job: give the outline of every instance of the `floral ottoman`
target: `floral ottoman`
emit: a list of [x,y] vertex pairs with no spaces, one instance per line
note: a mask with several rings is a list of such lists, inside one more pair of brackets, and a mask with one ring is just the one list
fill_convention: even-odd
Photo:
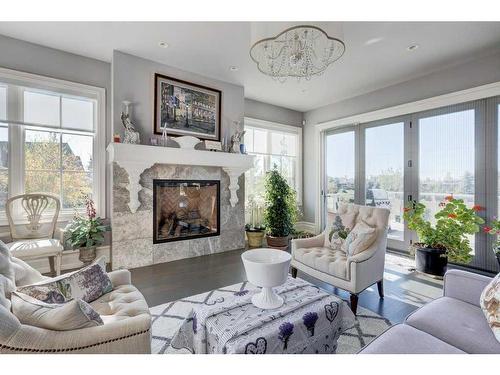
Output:
[[284,299],[284,304],[279,309],[265,310],[255,307],[251,302],[252,295],[259,292],[255,287],[235,293],[234,297],[213,305],[201,305],[193,309],[181,326],[171,342],[171,348],[181,351],[187,350],[192,353],[211,353],[228,354],[233,353],[248,354],[335,353],[339,335],[354,325],[355,318],[346,302],[335,296],[328,294],[317,287],[303,280],[289,277],[285,284],[275,289]]

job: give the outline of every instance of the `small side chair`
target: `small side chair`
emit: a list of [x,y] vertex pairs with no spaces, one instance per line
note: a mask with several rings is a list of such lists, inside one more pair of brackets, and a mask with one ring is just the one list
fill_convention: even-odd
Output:
[[[9,249],[12,256],[22,260],[30,260],[44,258],[48,258],[50,267],[52,274],[60,275],[63,247],[59,240],[53,238],[60,209],[60,199],[50,194],[42,193],[32,193],[14,196],[8,199],[6,205],[6,214],[9,224],[11,237],[13,242],[6,244]],[[16,218],[13,214],[15,205],[20,205],[25,214],[25,218]]]

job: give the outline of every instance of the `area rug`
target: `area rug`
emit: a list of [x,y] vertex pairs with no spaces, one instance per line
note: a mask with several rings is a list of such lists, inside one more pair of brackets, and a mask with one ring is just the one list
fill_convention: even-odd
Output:
[[[152,316],[152,353],[157,354],[176,354],[189,353],[171,349],[170,343],[183,321],[188,315],[193,307],[200,304],[213,305],[233,296],[235,292],[246,289],[251,290],[256,287],[246,282],[243,282],[219,289],[203,293],[150,308]],[[359,306],[355,326],[342,334],[338,341],[337,354],[352,354],[356,353],[392,325],[390,321],[383,317]]]

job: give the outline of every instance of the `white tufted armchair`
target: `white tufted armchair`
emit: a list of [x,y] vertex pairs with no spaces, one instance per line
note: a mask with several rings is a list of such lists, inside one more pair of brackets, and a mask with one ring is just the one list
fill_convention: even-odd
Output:
[[[0,303],[0,353],[70,353],[119,354],[142,354],[151,353],[151,318],[147,303],[142,295],[131,283],[130,272],[126,270],[119,270],[108,273],[113,285],[112,291],[91,302],[91,306],[99,313],[105,325],[68,331],[55,331],[23,324],[12,314],[8,308]],[[45,277],[25,263],[15,258],[11,258],[16,265],[15,275],[16,279],[16,286],[42,281]]]
[[298,270],[327,283],[351,293],[350,299],[352,312],[356,314],[359,293],[377,282],[380,297],[383,298],[383,279],[389,215],[389,210],[380,208],[350,204],[344,204],[339,207],[338,214],[354,214],[355,223],[363,221],[370,226],[375,228],[377,234],[375,242],[362,252],[349,257],[341,248],[331,248],[328,238],[329,228],[319,235],[311,238],[292,240],[292,257],[291,266],[292,276],[296,277]]

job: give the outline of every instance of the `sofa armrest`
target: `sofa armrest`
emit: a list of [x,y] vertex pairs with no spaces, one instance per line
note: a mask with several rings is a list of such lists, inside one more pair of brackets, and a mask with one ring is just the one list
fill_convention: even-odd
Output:
[[491,278],[486,276],[460,270],[448,270],[444,277],[444,286],[443,290],[444,296],[454,298],[474,305],[479,306],[480,295],[486,286],[491,280]]
[[131,274],[129,270],[125,269],[119,269],[108,273],[108,275],[112,283],[113,287],[116,287],[122,285],[130,285],[131,283]]
[[325,246],[324,245],[325,239],[325,232],[322,232],[322,233],[316,236],[308,238],[296,239],[291,240],[292,253],[294,249],[302,248],[321,247]]

